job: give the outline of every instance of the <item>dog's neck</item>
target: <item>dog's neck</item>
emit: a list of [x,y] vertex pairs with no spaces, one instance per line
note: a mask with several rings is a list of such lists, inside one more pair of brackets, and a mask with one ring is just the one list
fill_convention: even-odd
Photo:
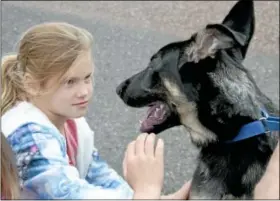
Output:
[[[187,108],[181,108],[181,121],[184,126],[191,136],[192,141],[198,146],[202,147],[207,146],[211,144],[219,144],[232,139],[237,136],[241,128],[245,125],[259,119],[261,114],[260,113],[260,107],[252,104],[247,107],[252,107],[244,111],[238,109],[244,107],[233,106],[229,106],[222,102],[215,107],[221,108],[218,113],[209,112],[209,109],[214,106],[210,104],[193,106],[192,109],[189,104]],[[198,109],[193,109],[196,107]]]
[[[184,99],[184,101],[180,102],[181,99],[177,99],[176,103],[177,107],[177,111],[179,114],[181,123],[188,132],[190,133],[191,139],[196,146],[206,146],[212,144],[222,143],[229,140],[233,139],[238,133],[241,127],[260,118],[260,107],[257,101],[253,103],[255,104],[250,104],[246,107],[242,104],[242,100],[234,104],[231,103],[232,100],[226,100],[226,97],[222,96],[217,96],[214,99],[209,96],[206,97],[212,99],[210,100],[203,98],[203,101],[193,102],[189,102],[186,104],[187,99]],[[201,90],[210,90],[208,89],[203,89],[203,86]]]
[[[199,141],[198,144],[221,143],[232,139],[237,136],[242,126],[257,120],[261,117],[261,109],[264,103],[262,99],[266,96],[261,93],[248,72],[238,61],[231,60],[237,64],[229,67],[225,61],[218,62],[216,67],[212,72],[208,72],[201,82],[201,86],[198,92],[199,96],[196,102],[197,114],[192,115],[194,119],[196,117],[200,123],[200,129],[197,129],[198,133],[208,131],[207,134],[208,138],[203,142]],[[184,125],[192,125],[187,120]],[[193,141],[195,141],[197,137],[193,137]]]

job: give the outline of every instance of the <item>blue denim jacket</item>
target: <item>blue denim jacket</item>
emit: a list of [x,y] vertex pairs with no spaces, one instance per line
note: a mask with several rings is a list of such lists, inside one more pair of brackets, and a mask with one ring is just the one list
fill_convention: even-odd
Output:
[[110,168],[107,163],[100,159],[97,151],[93,151],[92,156],[92,160],[90,164],[85,178],[83,180],[79,175],[79,173],[76,167],[69,165],[68,161],[68,157],[66,153],[66,143],[65,139],[61,134],[49,127],[36,123],[29,122],[22,125],[13,132],[7,138],[16,156],[18,169],[22,187],[23,187],[36,193],[39,199],[132,199],[133,195],[133,191],[117,172]]

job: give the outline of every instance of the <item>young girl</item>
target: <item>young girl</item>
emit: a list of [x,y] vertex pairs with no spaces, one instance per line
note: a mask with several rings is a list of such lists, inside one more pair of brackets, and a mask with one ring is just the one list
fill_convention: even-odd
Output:
[[18,199],[37,199],[36,194],[26,189],[20,190],[19,180],[15,157],[13,152],[7,141],[7,140],[2,132],[1,133],[1,199],[13,200]]
[[6,138],[4,136],[2,132],[1,135],[1,199],[18,199],[19,197],[19,192],[20,192],[18,175],[16,167],[14,155],[11,149],[11,148],[7,142]]
[[[84,117],[93,91],[92,78],[94,71],[91,48],[93,40],[91,34],[84,29],[65,23],[45,23],[30,28],[21,38],[17,54],[7,56],[2,59],[2,103],[1,108],[2,122],[2,130],[16,156],[18,170],[21,186],[36,193],[40,199],[115,199],[148,198],[155,199],[160,197],[163,175],[163,142],[159,140],[155,152],[145,153],[145,149],[152,150],[155,143],[154,136],[141,135],[127,150],[124,169],[126,178],[129,184],[104,162],[100,158],[94,146],[94,138],[93,133]],[[181,192],[187,193],[184,185],[179,196],[184,196]],[[151,170],[158,170],[156,174]]]

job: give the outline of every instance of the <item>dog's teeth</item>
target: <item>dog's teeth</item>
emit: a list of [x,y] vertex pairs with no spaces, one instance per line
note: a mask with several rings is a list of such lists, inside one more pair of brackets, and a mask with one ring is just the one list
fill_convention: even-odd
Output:
[[156,108],[155,115],[153,115],[157,118],[159,118],[159,113],[160,109],[158,108]]
[[156,110],[154,114],[154,117],[158,118],[159,114],[158,116],[159,108],[156,108]]

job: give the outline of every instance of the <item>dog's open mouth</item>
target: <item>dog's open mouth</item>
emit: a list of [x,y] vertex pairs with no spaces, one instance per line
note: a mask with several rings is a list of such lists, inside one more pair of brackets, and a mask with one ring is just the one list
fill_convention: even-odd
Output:
[[167,105],[161,102],[155,102],[151,104],[150,103],[147,113],[146,117],[141,121],[140,122],[140,131],[143,132],[148,132],[148,133],[154,130],[154,127],[159,125],[165,122],[166,120],[170,109],[169,108]]

